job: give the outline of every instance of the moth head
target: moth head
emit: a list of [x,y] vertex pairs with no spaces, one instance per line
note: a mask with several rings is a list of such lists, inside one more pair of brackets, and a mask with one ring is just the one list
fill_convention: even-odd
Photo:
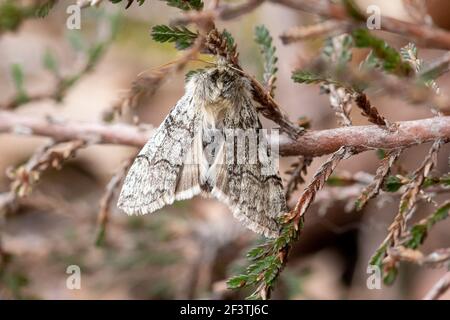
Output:
[[198,72],[191,77],[187,86],[192,89],[199,102],[207,104],[217,104],[228,100],[230,102],[240,98],[250,90],[250,85],[248,80],[240,73],[228,63],[224,60],[220,59],[215,67],[212,67]]

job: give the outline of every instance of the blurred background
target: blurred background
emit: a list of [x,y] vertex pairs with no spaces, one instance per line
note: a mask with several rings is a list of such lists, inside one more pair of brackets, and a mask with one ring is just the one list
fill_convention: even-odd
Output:
[[[245,251],[259,241],[258,236],[240,226],[225,206],[216,201],[197,198],[180,202],[147,216],[128,217],[113,206],[104,241],[101,246],[96,245],[99,202],[109,181],[124,160],[137,151],[133,148],[114,146],[93,146],[82,150],[59,170],[47,170],[19,210],[4,217],[1,227],[2,244],[10,260],[0,279],[0,299],[123,299],[244,298],[247,292],[226,291],[225,279],[246,267]],[[0,106],[16,95],[10,66],[20,64],[24,75],[24,84],[29,94],[50,91],[56,80],[44,65],[50,51],[62,74],[74,74],[86,61],[85,48],[108,38],[116,26],[116,34],[93,71],[83,76],[68,92],[62,103],[45,100],[20,106],[15,112],[35,117],[51,117],[81,121],[101,121],[131,85],[138,74],[145,73],[177,58],[181,54],[170,44],[155,43],[149,35],[152,25],[166,23],[179,14],[178,10],[170,8],[160,1],[147,1],[142,7],[135,5],[125,11],[122,5],[113,5],[106,1],[101,7],[83,9],[81,30],[68,30],[66,7],[74,1],[60,1],[45,19],[27,19],[17,31],[0,34]],[[358,193],[348,189],[346,194],[339,188],[327,187],[320,195],[307,216],[305,229],[292,254],[273,297],[280,299],[420,299],[445,272],[403,264],[397,284],[377,290],[369,290],[366,285],[368,260],[385,236],[398,206],[398,197],[385,195],[372,201],[363,212],[354,212],[351,207]],[[248,73],[260,76],[262,68],[253,39],[256,25],[265,24],[273,35],[279,58],[279,71],[276,99],[293,120],[308,116],[313,129],[338,127],[326,96],[320,95],[318,87],[294,84],[290,78],[291,71],[306,65],[318,54],[324,39],[320,38],[284,46],[278,36],[289,27],[314,23],[318,17],[266,3],[250,14],[226,23],[219,22],[217,27],[229,30],[237,42],[241,63]],[[140,122],[158,126],[183,93],[185,72],[200,65],[192,61],[185,70],[168,78],[154,95],[137,110]],[[0,192],[8,191],[10,182],[5,173],[8,167],[23,164],[47,139],[0,134]],[[418,119],[433,116],[427,107],[409,106],[394,97],[377,92],[370,99],[390,121]],[[375,152],[366,152],[341,163],[337,174],[374,173],[379,163]],[[410,20],[401,0],[358,1],[362,8],[372,3],[379,5],[383,15]],[[450,1],[429,0],[429,13],[440,27],[450,29]],[[424,250],[450,246],[449,220],[437,225],[425,244]],[[430,146],[423,145],[404,152],[399,162],[407,171],[417,168]],[[66,267],[77,264],[81,269],[81,290],[69,290],[66,286]],[[449,147],[443,146],[436,171],[448,172]],[[396,48],[407,44],[406,40],[389,34],[379,33]],[[420,47],[420,56],[426,60],[439,56],[439,52]],[[307,181],[326,158],[316,158],[308,171]],[[450,76],[439,78],[440,90],[447,91],[450,85]],[[285,172],[296,158],[282,158],[280,172]],[[419,219],[430,211],[430,205],[421,204],[417,214]],[[356,111],[352,113],[355,125],[365,124],[366,120]],[[367,53],[354,51],[355,64]],[[293,195],[293,202],[299,196],[301,188]],[[125,117],[119,121],[133,121]]]

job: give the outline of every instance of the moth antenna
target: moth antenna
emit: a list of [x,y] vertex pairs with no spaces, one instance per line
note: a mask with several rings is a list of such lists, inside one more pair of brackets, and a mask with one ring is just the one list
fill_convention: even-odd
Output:
[[139,77],[144,74],[148,72],[159,72],[164,68],[174,64],[177,63],[177,60],[173,60],[173,61],[166,63],[155,68],[149,69],[151,68],[141,71],[137,76]]
[[[139,77],[148,72],[159,72],[164,68],[172,65],[178,62],[179,59],[175,59],[177,60],[174,60],[159,66],[155,68],[151,69],[150,68],[142,71],[136,76]],[[217,64],[212,62],[196,58],[191,58],[188,60],[192,61],[196,61],[215,66],[217,66]]]
[[189,60],[194,61],[196,61],[201,62],[207,64],[214,65],[212,66],[217,66],[217,63],[212,62],[204,60],[197,58],[193,58]]

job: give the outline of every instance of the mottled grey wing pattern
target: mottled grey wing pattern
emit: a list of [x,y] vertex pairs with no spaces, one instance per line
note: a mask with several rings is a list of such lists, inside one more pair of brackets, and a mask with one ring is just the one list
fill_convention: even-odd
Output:
[[194,138],[200,122],[200,114],[197,107],[191,105],[194,100],[192,91],[188,91],[178,102],[148,142],[140,152],[130,169],[124,182],[117,206],[129,214],[143,214],[150,213],[177,200],[189,198],[200,192],[199,182],[198,165],[191,164],[183,166],[186,156],[193,156],[190,152]]
[[[273,167],[273,173],[269,174],[263,170],[263,164],[258,161],[253,164],[226,164],[225,162],[213,165],[214,179],[214,187],[211,192],[212,195],[229,206],[234,216],[242,222],[247,227],[255,232],[262,234],[268,237],[275,237],[279,235],[280,227],[275,219],[283,214],[287,211],[285,196],[281,179],[278,173],[278,169]],[[236,107],[237,113],[225,118],[224,127],[232,129],[253,129],[259,132],[261,125],[257,115],[256,110],[249,99],[243,99],[243,104]],[[272,162],[264,165],[275,166]],[[265,139],[265,137],[260,137],[260,139]]]
[[[187,199],[199,194],[206,196],[213,196],[228,205],[235,217],[251,230],[269,237],[276,237],[279,233],[279,225],[275,219],[287,211],[283,187],[277,169],[268,157],[269,162],[261,163],[260,158],[252,162],[237,162],[239,150],[235,146],[230,148],[235,156],[234,162],[228,162],[227,155],[228,141],[215,140],[213,132],[223,131],[220,136],[227,136],[226,130],[237,130],[258,133],[259,145],[263,142],[268,143],[260,133],[261,127],[251,93],[251,86],[248,80],[234,70],[224,65],[195,74],[186,86],[186,92],[139,154],[129,171],[124,183],[117,205],[129,214],[141,214],[150,213],[177,200]],[[213,158],[207,149],[212,146],[217,147],[218,153],[213,152]],[[258,151],[243,151],[247,155],[254,154]],[[272,168],[271,172],[266,171],[268,166]]]

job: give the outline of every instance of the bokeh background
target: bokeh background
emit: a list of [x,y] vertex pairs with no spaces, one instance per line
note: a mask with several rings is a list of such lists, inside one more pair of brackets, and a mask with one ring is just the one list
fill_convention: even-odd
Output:
[[[246,293],[226,291],[225,280],[248,264],[244,258],[246,250],[258,240],[258,236],[240,226],[225,206],[216,201],[197,198],[166,207],[154,214],[140,217],[128,217],[113,206],[103,246],[95,246],[99,201],[109,180],[125,159],[137,151],[132,148],[113,146],[92,146],[82,151],[59,170],[48,170],[19,210],[3,218],[1,229],[2,245],[12,258],[0,280],[0,299],[32,298],[41,299],[169,299],[192,298],[242,298]],[[10,70],[12,64],[20,64],[24,72],[26,89],[31,93],[51,90],[55,80],[44,67],[42,60],[48,50],[56,57],[62,72],[69,74],[78,69],[83,60],[83,54],[75,43],[89,44],[108,36],[111,16],[119,15],[117,34],[94,71],[83,77],[70,91],[61,104],[47,100],[22,106],[14,112],[37,117],[47,116],[82,121],[100,121],[130,86],[137,75],[174,60],[180,53],[170,44],[155,43],[149,35],[152,25],[166,23],[180,13],[157,0],[147,2],[141,7],[135,5],[125,11],[123,7],[105,2],[99,9],[91,8],[82,11],[82,28],[78,32],[66,29],[66,7],[74,1],[60,1],[45,19],[29,19],[15,32],[0,34],[0,105],[13,97],[15,90]],[[361,213],[352,212],[351,206],[357,194],[348,189],[346,194],[339,188],[327,187],[319,196],[307,217],[305,230],[292,253],[289,263],[274,293],[274,299],[413,299],[422,297],[445,271],[402,265],[399,279],[394,286],[372,291],[367,288],[367,261],[384,238],[398,205],[398,198],[386,195],[374,201]],[[250,73],[259,76],[262,70],[257,46],[253,41],[255,25],[265,24],[271,32],[277,46],[279,69],[276,99],[293,120],[308,116],[314,129],[332,128],[338,126],[326,96],[320,96],[318,87],[294,84],[289,77],[293,69],[307,65],[319,52],[324,39],[315,39],[284,47],[278,37],[286,28],[317,22],[318,17],[266,3],[250,14],[226,23],[219,22],[218,27],[228,29],[237,41],[242,66]],[[199,62],[191,62],[185,71],[172,75],[138,111],[140,122],[157,126],[183,93],[184,75],[189,69],[198,67]],[[21,165],[46,139],[0,134],[0,192],[9,191],[9,181],[5,173],[8,167]],[[374,105],[391,121],[418,119],[432,116],[428,107],[409,106],[399,99],[377,92],[372,98]],[[374,173],[378,163],[375,152],[367,152],[343,162],[337,172],[342,175],[365,172]],[[383,15],[410,20],[400,0],[359,1],[362,7],[372,4],[380,5]],[[428,1],[429,11],[436,24],[450,29],[450,1]],[[437,225],[424,246],[425,250],[450,246],[449,221]],[[401,166],[410,170],[418,166],[430,146],[424,145],[405,152],[400,159]],[[66,286],[66,267],[77,264],[82,270],[82,290],[69,290]],[[443,147],[436,170],[443,173],[448,171],[449,148]],[[389,34],[380,34],[398,48],[406,44],[406,40]],[[429,59],[439,56],[439,52],[424,48],[419,50],[422,58]],[[450,78],[447,74],[438,81],[442,91],[446,91],[450,84]],[[296,158],[286,158],[281,160],[281,172],[285,172]],[[315,159],[309,171],[308,180],[324,158]],[[364,118],[356,111],[352,113],[355,124],[365,124]],[[429,205],[420,205],[418,212],[419,218],[428,212]],[[355,50],[355,64],[366,53]],[[121,121],[132,121],[125,116]]]

